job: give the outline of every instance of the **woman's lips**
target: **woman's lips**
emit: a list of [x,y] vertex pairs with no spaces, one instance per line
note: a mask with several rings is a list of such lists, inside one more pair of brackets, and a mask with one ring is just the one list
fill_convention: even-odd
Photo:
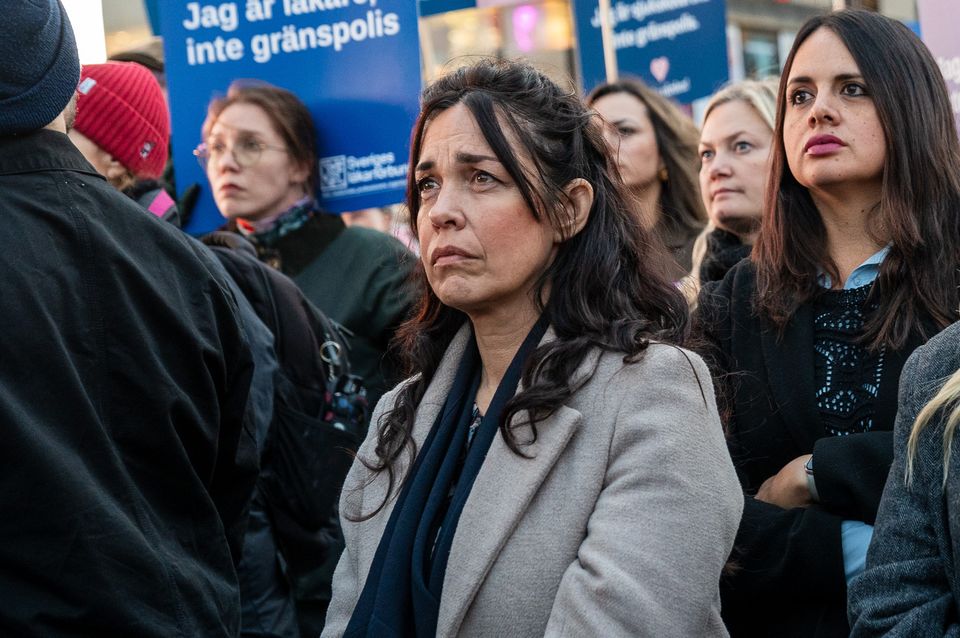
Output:
[[432,265],[437,266],[444,266],[453,264],[473,258],[469,253],[461,249],[454,247],[442,247],[434,251],[431,261]]
[[840,139],[831,135],[818,135],[807,141],[804,149],[807,154],[816,156],[827,155],[836,152],[846,144]]
[[729,188],[716,189],[718,190],[713,191],[712,198],[715,199],[721,199],[725,196],[739,194],[740,190]]
[[812,146],[807,150],[807,153],[814,156],[831,154],[842,148],[842,145],[833,143],[826,144],[820,144]]

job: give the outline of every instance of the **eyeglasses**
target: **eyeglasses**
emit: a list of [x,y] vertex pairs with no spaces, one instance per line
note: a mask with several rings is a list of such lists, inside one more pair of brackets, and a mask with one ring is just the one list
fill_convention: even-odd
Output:
[[260,159],[264,150],[274,150],[282,152],[288,152],[288,148],[269,145],[252,138],[246,138],[238,141],[231,146],[220,140],[214,140],[202,143],[192,152],[205,171],[209,162],[220,162],[225,153],[230,152],[236,164],[242,168],[247,168],[256,164]]

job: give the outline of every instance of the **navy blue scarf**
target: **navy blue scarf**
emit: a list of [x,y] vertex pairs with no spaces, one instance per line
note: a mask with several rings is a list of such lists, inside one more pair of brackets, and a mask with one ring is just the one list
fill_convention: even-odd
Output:
[[524,363],[544,335],[548,322],[545,312],[530,331],[504,375],[486,412],[465,457],[461,454],[465,447],[476,394],[480,382],[481,364],[475,338],[471,337],[444,405],[420,452],[402,489],[382,536],[363,589],[343,638],[399,637],[404,636],[435,637],[443,582],[453,538],[462,510],[498,429],[504,406],[516,393]]

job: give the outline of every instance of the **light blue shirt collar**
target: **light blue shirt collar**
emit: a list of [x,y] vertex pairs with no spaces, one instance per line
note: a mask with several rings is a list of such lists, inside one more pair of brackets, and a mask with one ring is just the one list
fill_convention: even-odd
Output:
[[[843,289],[847,290],[861,287],[873,283],[878,275],[880,266],[890,250],[892,244],[888,244],[869,257],[861,264],[851,272],[844,284]],[[828,274],[821,272],[818,276],[818,283],[821,287],[830,289],[832,286],[831,280]]]

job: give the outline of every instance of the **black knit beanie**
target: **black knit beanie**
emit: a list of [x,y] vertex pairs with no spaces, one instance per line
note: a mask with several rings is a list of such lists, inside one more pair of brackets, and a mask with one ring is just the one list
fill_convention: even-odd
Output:
[[80,65],[73,31],[65,11],[58,0],[18,0],[4,3],[3,14],[0,20],[0,135],[8,135],[38,130],[53,121],[65,108],[76,89],[80,75]]

